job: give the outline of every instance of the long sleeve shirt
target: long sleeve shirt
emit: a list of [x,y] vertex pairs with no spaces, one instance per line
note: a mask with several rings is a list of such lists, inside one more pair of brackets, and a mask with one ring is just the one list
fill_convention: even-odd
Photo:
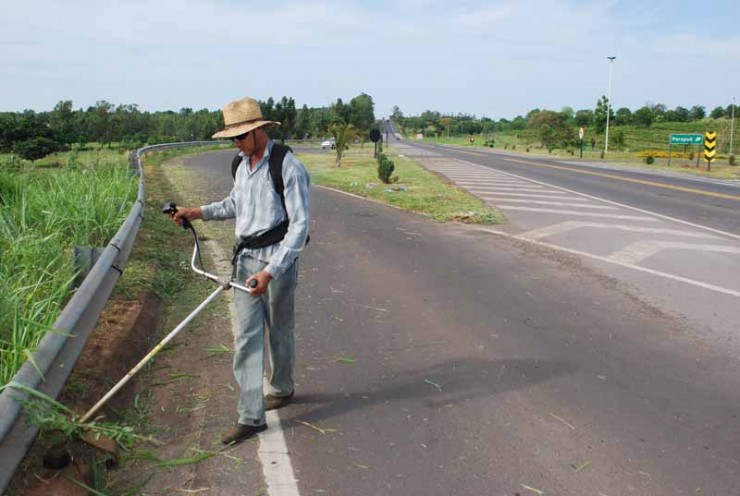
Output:
[[309,193],[310,177],[303,164],[290,152],[286,153],[283,163],[282,172],[284,187],[285,210],[283,209],[279,194],[275,191],[270,174],[268,161],[274,144],[271,139],[267,144],[262,158],[252,170],[249,165],[249,159],[240,152],[242,163],[237,170],[234,185],[228,197],[219,202],[201,206],[203,221],[236,218],[235,235],[237,239],[260,235],[282,223],[287,217],[289,221],[288,231],[281,242],[260,249],[247,249],[250,256],[268,264],[265,269],[274,278],[279,278],[294,262],[305,245],[309,228]]

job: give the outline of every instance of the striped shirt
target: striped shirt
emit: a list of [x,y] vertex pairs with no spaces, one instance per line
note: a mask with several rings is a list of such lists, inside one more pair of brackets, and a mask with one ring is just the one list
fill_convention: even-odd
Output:
[[282,206],[279,195],[275,190],[271,179],[268,160],[274,144],[269,139],[262,158],[251,171],[248,159],[241,151],[242,162],[236,173],[234,185],[228,197],[221,201],[201,206],[204,221],[236,218],[235,233],[236,239],[260,235],[275,227],[286,219],[286,210],[290,223],[285,238],[279,243],[259,249],[246,249],[250,256],[268,264],[265,269],[274,278],[279,278],[295,261],[306,242],[309,226],[309,193],[310,177],[303,164],[290,152],[286,153],[283,163],[282,173],[284,185],[285,211]]

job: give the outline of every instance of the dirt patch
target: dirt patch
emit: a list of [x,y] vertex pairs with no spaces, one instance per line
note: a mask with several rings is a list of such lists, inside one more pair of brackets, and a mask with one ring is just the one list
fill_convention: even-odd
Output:
[[[137,300],[113,299],[108,303],[70,376],[58,400],[79,414],[89,409],[145,355],[150,346],[150,339],[157,330],[161,319],[162,302],[154,295],[143,295]],[[35,441],[12,481],[8,493],[30,496],[47,495],[74,496],[88,492],[72,480],[81,481],[91,487],[95,481],[91,463],[94,456],[103,461],[107,455],[78,442],[67,445],[72,457],[72,464],[62,471],[43,468],[42,457],[50,447],[51,439],[40,437]],[[131,382],[116,395],[100,413],[110,420],[119,420],[117,412],[127,408],[135,391],[135,382]]]

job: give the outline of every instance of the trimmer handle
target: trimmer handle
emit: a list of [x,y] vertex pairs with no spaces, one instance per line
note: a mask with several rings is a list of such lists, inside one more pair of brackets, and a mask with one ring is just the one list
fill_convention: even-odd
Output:
[[[169,215],[172,217],[177,213],[177,208],[175,203],[171,201],[167,202],[164,206],[161,213]],[[187,218],[182,218],[182,225],[184,229],[190,229],[192,226]]]

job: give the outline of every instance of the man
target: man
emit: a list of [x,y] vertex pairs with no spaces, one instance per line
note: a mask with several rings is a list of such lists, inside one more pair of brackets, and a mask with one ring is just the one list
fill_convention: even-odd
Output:
[[[295,344],[295,291],[298,273],[298,256],[307,242],[309,223],[309,176],[305,168],[294,155],[271,140],[264,127],[281,123],[263,119],[258,102],[250,97],[229,103],[223,110],[225,128],[212,137],[231,139],[240,152],[241,162],[236,170],[233,189],[225,200],[194,208],[179,208],[173,219],[180,224],[183,219],[222,220],[236,217],[235,233],[237,241],[235,249],[236,278],[248,287],[255,284],[250,295],[236,289],[233,295],[237,318],[233,372],[240,389],[237,421],[234,427],[221,441],[225,444],[240,442],[266,430],[265,410],[280,408],[290,402],[294,394]],[[268,396],[263,396],[264,351],[263,347],[265,325],[269,330],[269,344],[271,367]],[[273,183],[270,168],[270,158],[273,153],[278,157],[285,152],[282,162],[283,199]]]

